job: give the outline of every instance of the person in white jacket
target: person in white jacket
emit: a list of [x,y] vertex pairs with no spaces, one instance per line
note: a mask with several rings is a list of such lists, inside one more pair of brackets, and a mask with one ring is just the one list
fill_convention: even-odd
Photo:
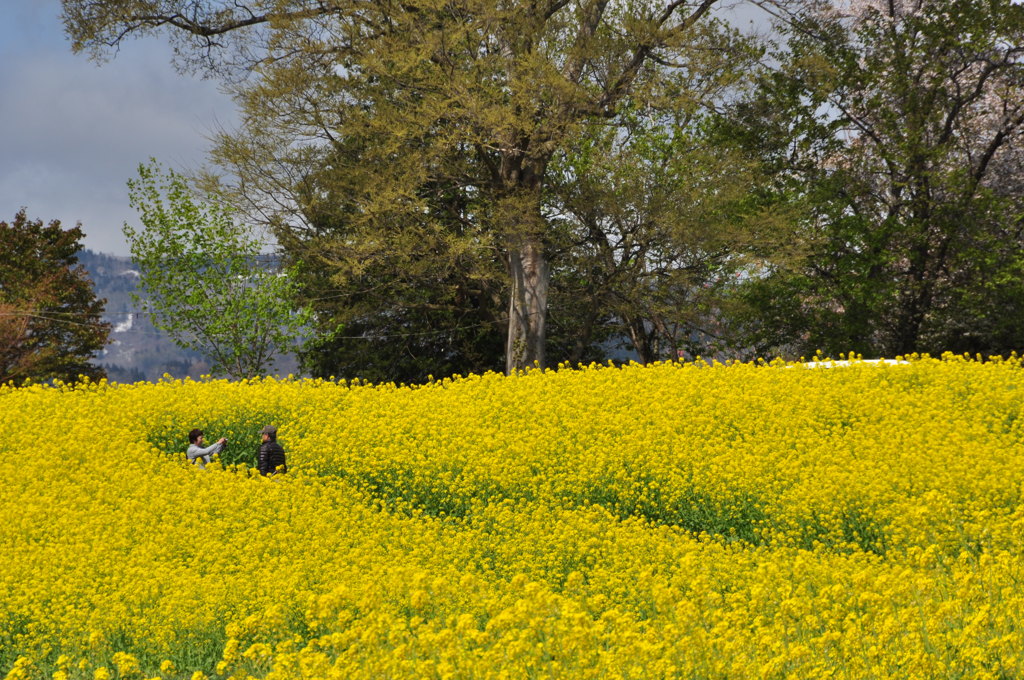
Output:
[[204,438],[204,433],[198,429],[192,429],[188,435],[190,443],[186,452],[186,458],[200,468],[205,470],[205,465],[211,462],[213,455],[222,451],[226,444],[227,440],[223,437],[209,447],[203,448]]

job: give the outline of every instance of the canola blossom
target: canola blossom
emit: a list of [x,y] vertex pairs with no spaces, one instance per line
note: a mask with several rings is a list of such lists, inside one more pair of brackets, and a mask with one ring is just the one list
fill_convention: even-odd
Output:
[[[948,355],[893,364],[853,361],[821,371],[783,362],[719,365],[672,363],[455,377],[411,387],[314,380],[193,381],[0,387],[0,678],[18,679],[409,678],[1010,678],[1024,676],[1024,370],[1018,360],[982,362]],[[288,455],[288,475],[262,478],[250,468],[261,426],[274,423]],[[194,427],[231,442],[221,459],[201,470],[185,463],[186,433]]]

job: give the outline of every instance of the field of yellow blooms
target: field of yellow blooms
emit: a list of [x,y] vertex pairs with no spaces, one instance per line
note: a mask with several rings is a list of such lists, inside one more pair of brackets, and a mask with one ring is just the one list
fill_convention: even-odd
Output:
[[[680,364],[546,371],[446,379],[415,387],[308,380],[202,381],[0,388],[0,678],[428,678],[695,678],[1015,678],[1024,676],[1024,372],[1018,360],[983,362],[948,356],[896,365],[859,363],[825,369],[795,364]],[[261,426],[277,424],[290,474],[265,479],[250,469]],[[231,442],[221,461],[202,471],[185,463],[186,433],[195,426]]]

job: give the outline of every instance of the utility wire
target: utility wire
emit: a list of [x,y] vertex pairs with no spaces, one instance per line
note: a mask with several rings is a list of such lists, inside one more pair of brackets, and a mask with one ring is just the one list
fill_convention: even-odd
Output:
[[94,328],[103,326],[103,323],[85,323],[66,319],[62,319],[35,313],[23,312],[17,312],[13,313],[0,313],[0,317],[24,317],[33,318],[67,324]]

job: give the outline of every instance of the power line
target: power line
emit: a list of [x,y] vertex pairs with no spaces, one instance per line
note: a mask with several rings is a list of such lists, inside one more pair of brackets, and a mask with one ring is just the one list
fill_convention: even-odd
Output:
[[0,313],[0,317],[23,317],[34,318],[49,321],[87,327],[100,327],[104,325],[104,322],[94,323],[85,323],[68,319],[62,319],[44,315],[26,312],[16,312],[12,313]]

